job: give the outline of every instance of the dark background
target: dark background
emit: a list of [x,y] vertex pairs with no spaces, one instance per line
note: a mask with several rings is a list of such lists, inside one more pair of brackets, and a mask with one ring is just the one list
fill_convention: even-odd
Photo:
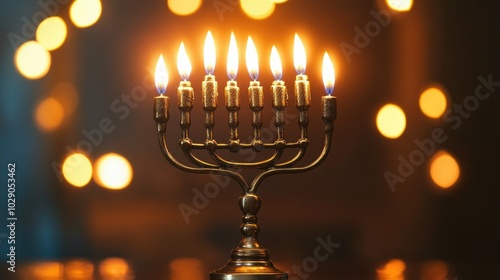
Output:
[[[0,134],[1,165],[16,162],[18,202],[17,256],[20,266],[40,261],[85,258],[94,263],[113,255],[130,261],[137,279],[169,279],[168,263],[176,258],[187,257],[200,259],[206,273],[223,265],[239,239],[240,212],[237,203],[240,189],[232,182],[186,223],[179,210],[179,204],[193,205],[193,188],[201,189],[213,179],[209,176],[183,173],[166,162],[158,149],[152,111],[153,89],[123,121],[111,109],[112,102],[143,83],[144,77],[150,77],[160,53],[164,55],[171,76],[167,94],[173,96],[179,79],[175,66],[178,46],[183,40],[193,65],[191,77],[197,102],[193,115],[192,138],[200,142],[203,136],[202,115],[199,103],[203,74],[203,42],[208,29],[214,34],[218,56],[215,73],[221,95],[226,81],[225,58],[230,32],[234,31],[239,45],[240,65],[237,79],[244,97],[249,78],[244,60],[244,48],[248,34],[254,39],[260,58],[260,80],[265,89],[267,105],[271,101],[267,90],[272,80],[267,60],[274,43],[280,52],[284,71],[283,78],[291,92],[295,73],[293,67],[293,35],[299,33],[306,48],[313,100],[310,116],[310,148],[305,160],[313,160],[322,148],[322,126],[319,109],[319,98],[323,93],[321,74],[322,55],[326,50],[333,56],[337,74],[334,94],[338,97],[338,116],[331,155],[320,167],[308,173],[272,177],[264,182],[259,192],[263,199],[259,222],[261,226],[260,242],[269,250],[277,266],[286,271],[312,255],[319,237],[341,244],[326,262],[320,262],[310,279],[376,279],[375,268],[390,259],[397,258],[407,262],[408,279],[418,279],[420,264],[432,260],[442,260],[449,265],[448,279],[499,279],[499,185],[497,181],[500,136],[498,123],[499,87],[455,130],[441,118],[434,121],[423,115],[418,106],[419,93],[430,84],[439,83],[448,91],[450,108],[474,93],[480,76],[499,81],[500,25],[496,1],[417,1],[409,13],[392,14],[390,23],[347,60],[340,46],[343,42],[354,46],[355,27],[363,28],[374,18],[369,12],[388,9],[375,1],[309,1],[293,0],[277,5],[273,16],[261,21],[249,19],[237,6],[219,16],[211,1],[205,1],[199,11],[188,17],[176,16],[169,11],[164,1],[153,1],[103,1],[103,12],[99,21],[88,29],[79,29],[70,24],[66,6],[62,5],[59,13],[68,25],[68,36],[64,45],[52,53],[52,66],[47,76],[38,80],[27,80],[16,71],[13,62],[14,49],[7,38],[9,32],[20,32],[23,16],[28,17],[39,9],[34,1],[2,1],[0,12]],[[61,162],[68,153],[66,146],[74,148],[85,137],[80,131],[93,129],[106,116],[117,126],[88,156],[94,160],[107,152],[116,152],[126,157],[133,166],[134,176],[129,188],[119,191],[104,190],[93,181],[81,190],[59,181],[52,167],[52,162]],[[392,192],[383,176],[386,171],[397,172],[399,154],[406,158],[416,147],[413,140],[428,138],[434,128],[442,128],[449,138],[437,147],[453,154],[462,168],[459,180],[451,189],[440,189],[433,184],[428,174],[429,158]],[[57,132],[41,133],[33,122],[33,109],[58,81],[71,81],[78,89],[80,101],[76,112]],[[380,135],[375,124],[376,111],[386,103],[396,103],[406,111],[407,129],[399,139],[391,140]],[[217,115],[216,137],[227,137],[226,114],[221,102]],[[177,109],[173,106],[168,139],[173,146],[179,138]],[[240,134],[244,140],[251,132],[249,111],[242,107]],[[288,108],[290,123],[286,136],[292,142],[297,136],[295,107]],[[0,244],[0,259],[5,266],[7,250],[4,238]],[[6,182],[0,194],[2,206],[6,200]],[[5,221],[7,209],[0,209],[0,221]],[[270,120],[272,111],[267,107],[265,117]],[[0,275],[12,278],[3,268]],[[5,183],[7,170],[0,172]]]

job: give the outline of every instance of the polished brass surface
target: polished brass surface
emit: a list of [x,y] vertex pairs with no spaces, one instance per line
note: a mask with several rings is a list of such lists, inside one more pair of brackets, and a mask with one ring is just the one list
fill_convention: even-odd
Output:
[[[295,142],[286,142],[283,135],[285,120],[284,112],[288,104],[288,97],[284,82],[276,81],[271,85],[272,99],[272,107],[275,112],[277,135],[275,142],[263,143],[259,136],[262,125],[262,116],[261,112],[264,107],[263,90],[258,82],[251,82],[248,90],[249,98],[249,106],[252,113],[252,125],[254,129],[254,137],[250,143],[242,143],[238,137],[240,98],[239,89],[235,81],[229,81],[225,89],[225,106],[228,112],[228,124],[230,128],[229,142],[220,144],[213,139],[213,130],[215,123],[213,116],[217,106],[217,85],[208,75],[202,86],[202,106],[205,111],[205,127],[207,131],[207,137],[204,143],[194,143],[189,137],[190,118],[189,113],[193,107],[193,91],[190,84],[182,83],[178,90],[178,106],[181,112],[181,127],[183,131],[180,146],[189,163],[184,163],[175,159],[168,147],[166,137],[166,127],[169,117],[169,97],[154,97],[154,118],[157,124],[159,144],[165,158],[173,165],[183,171],[194,173],[208,173],[226,176],[236,181],[244,193],[239,199],[240,208],[243,213],[240,230],[243,236],[238,246],[232,250],[231,257],[225,266],[210,273],[210,280],[287,280],[287,274],[274,267],[267,250],[261,246],[258,240],[259,228],[257,214],[260,208],[261,200],[257,193],[259,185],[267,178],[274,175],[305,172],[314,168],[326,159],[331,146],[333,130],[333,123],[336,118],[336,96],[323,96],[321,100],[322,119],[324,123],[324,142],[322,151],[312,163],[298,166],[309,144],[307,136],[308,117],[307,112],[310,106],[310,90],[306,75],[298,75],[295,85],[296,107],[299,113],[300,138]],[[275,153],[264,159],[248,162],[229,160],[220,155],[219,150],[237,151],[241,149],[252,149],[256,152],[272,149]],[[262,171],[251,182],[247,182],[241,174],[241,169],[257,169]],[[204,161],[195,156],[195,150],[206,150],[212,161]],[[290,159],[280,160],[285,149],[296,149],[297,153]]]

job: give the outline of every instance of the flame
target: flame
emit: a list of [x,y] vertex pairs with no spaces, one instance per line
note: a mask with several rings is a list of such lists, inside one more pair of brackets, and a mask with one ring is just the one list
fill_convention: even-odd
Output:
[[234,80],[236,77],[238,70],[238,51],[234,34],[232,31],[231,36],[230,43],[229,47],[227,65],[227,73],[230,80]]
[[270,57],[271,66],[271,70],[275,80],[281,80],[282,76],[282,66],[280,57],[275,46],[273,45],[271,53],[271,59]]
[[306,66],[306,55],[304,47],[298,35],[296,34],[295,33],[294,44],[294,65],[296,70],[298,74],[305,74]]
[[323,76],[323,81],[325,88],[326,94],[331,95],[333,91],[335,82],[335,71],[331,60],[327,52],[325,52],[323,59],[323,68],[322,72]]
[[259,73],[258,57],[256,48],[254,43],[251,37],[249,35],[248,39],[246,53],[246,60],[247,66],[250,76],[254,81],[257,80]]
[[181,43],[178,54],[177,63],[179,73],[181,77],[184,81],[188,80],[191,72],[192,70],[192,66],[186,52],[183,42],[181,42]]
[[210,31],[208,31],[207,34],[204,47],[204,60],[205,70],[208,75],[212,75],[214,72],[214,70],[216,62],[216,54],[214,40]]
[[162,96],[165,92],[167,87],[168,81],[168,74],[164,60],[162,55],[160,55],[160,56],[157,63],[155,75],[155,82],[157,89],[157,90]]

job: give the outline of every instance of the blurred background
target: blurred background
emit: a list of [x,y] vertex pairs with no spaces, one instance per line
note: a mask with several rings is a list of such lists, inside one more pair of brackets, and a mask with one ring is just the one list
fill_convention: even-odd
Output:
[[[0,12],[0,142],[2,190],[0,194],[0,279],[208,279],[208,272],[223,266],[240,239],[241,213],[237,204],[241,188],[224,178],[184,173],[167,163],[158,147],[152,112],[153,97],[157,95],[153,77],[159,55],[163,53],[170,79],[166,94],[172,97],[171,116],[168,126],[168,140],[176,156],[183,159],[177,145],[180,135],[175,92],[180,79],[176,65],[178,48],[182,41],[193,66],[190,78],[196,94],[191,137],[198,142],[204,141],[203,116],[200,103],[201,83],[204,77],[203,46],[207,30],[213,33],[217,55],[215,75],[219,85],[219,108],[216,114],[216,140],[224,143],[228,136],[227,113],[223,105],[223,88],[227,79],[226,60],[231,30],[236,36],[240,58],[237,80],[241,90],[240,135],[243,142],[252,134],[245,88],[250,80],[245,61],[246,39],[252,35],[259,57],[260,71],[259,80],[265,89],[265,104],[270,104],[269,86],[273,80],[268,61],[273,44],[279,51],[291,101],[287,113],[286,139],[294,142],[299,135],[293,99],[293,45],[295,32],[301,37],[307,56],[307,69],[312,91],[309,133],[311,145],[303,162],[313,161],[323,147],[320,96],[325,94],[322,78],[322,61],[325,50],[332,58],[336,74],[334,94],[339,100],[332,151],[323,165],[308,173],[271,177],[259,188],[263,203],[259,216],[261,245],[269,249],[277,267],[290,273],[291,279],[500,279],[498,199],[500,190],[495,174],[498,168],[500,127],[494,113],[499,104],[500,80],[499,66],[500,30],[497,1],[321,0],[258,0],[166,0],[144,1],[54,0],[26,1],[2,1]],[[265,107],[264,140],[275,139],[271,108]],[[315,248],[326,242],[335,243],[326,260],[314,259]],[[8,271],[11,250],[8,241],[15,239],[15,273]],[[15,212],[9,215],[8,193],[15,194]],[[8,217],[17,217],[15,231],[10,231]],[[245,161],[255,155],[239,153],[233,158]],[[8,179],[15,176],[15,193],[8,187]],[[251,179],[254,173],[243,174]]]

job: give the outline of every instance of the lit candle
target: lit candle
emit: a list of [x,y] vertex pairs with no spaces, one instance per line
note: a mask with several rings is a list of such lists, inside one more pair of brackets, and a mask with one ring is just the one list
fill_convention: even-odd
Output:
[[306,55],[304,47],[298,35],[295,33],[294,46],[294,64],[297,74],[295,84],[295,88],[296,106],[299,108],[309,108],[311,100],[310,88],[310,84],[307,75],[305,75],[306,65]]
[[[215,45],[214,40],[210,31],[208,31],[207,34],[204,47],[204,63],[206,74],[203,82],[202,83],[202,107],[205,111],[205,117],[206,139],[211,141],[213,138],[213,128],[215,125],[214,111],[216,110],[218,101],[218,85],[214,75],[213,75],[215,67],[216,59]],[[208,140],[206,143],[209,144]]]
[[286,87],[284,81],[281,80],[282,76],[282,68],[281,61],[279,55],[275,46],[272,47],[270,61],[271,71],[275,79],[272,83],[271,87],[272,97],[272,105],[276,112],[275,115],[275,124],[277,128],[278,139],[283,138],[283,127],[285,124],[285,120],[284,111],[286,108],[288,101],[288,96]]
[[177,101],[178,107],[181,111],[181,115],[180,124],[183,129],[183,137],[186,138],[188,137],[187,133],[187,129],[190,125],[190,111],[193,107],[194,90],[191,86],[191,82],[188,81],[192,68],[191,64],[186,52],[183,42],[181,43],[178,54],[177,62],[178,70],[182,80],[177,90],[178,99]]
[[238,51],[235,38],[233,31],[231,34],[229,49],[228,51],[227,72],[229,79],[225,88],[225,105],[229,113],[229,117],[228,124],[230,128],[230,151],[237,151],[239,147],[239,143],[237,129],[239,122],[237,113],[240,108],[240,97],[239,88],[235,79],[237,74],[238,68]]
[[158,132],[166,132],[166,123],[169,118],[169,108],[170,104],[169,101],[169,97],[163,95],[166,91],[167,86],[168,82],[168,74],[164,60],[161,54],[157,63],[155,75],[155,82],[157,90],[160,95],[154,97],[154,118],[158,125]]
[[322,71],[324,87],[327,95],[322,97],[322,106],[323,114],[322,116],[325,122],[330,122],[336,119],[336,97],[332,96],[333,91],[335,82],[335,71],[331,59],[326,51],[323,57],[323,67]]
[[261,112],[263,108],[263,89],[259,81],[257,81],[259,73],[259,68],[257,51],[254,43],[251,37],[249,36],[247,41],[246,58],[247,69],[252,80],[250,81],[248,89],[249,106],[252,111],[252,124],[254,131],[253,148],[259,151],[263,148],[261,139],[262,116]]

